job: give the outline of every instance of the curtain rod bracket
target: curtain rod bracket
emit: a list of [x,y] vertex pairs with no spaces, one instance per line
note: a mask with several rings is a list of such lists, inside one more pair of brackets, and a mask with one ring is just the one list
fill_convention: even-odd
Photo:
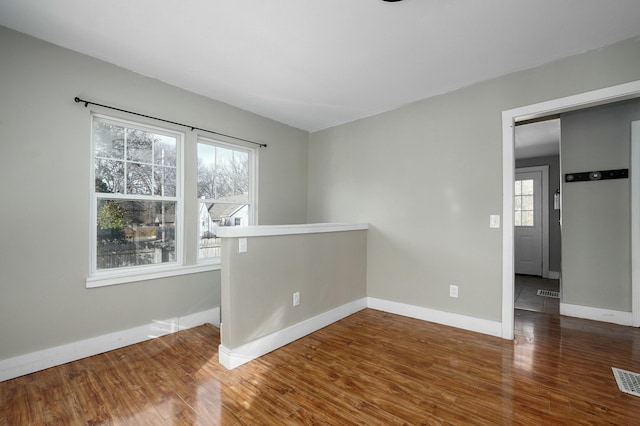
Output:
[[190,131],[198,130],[213,134],[230,138],[257,145],[260,147],[266,148],[267,144],[257,142],[210,130],[189,125],[164,119],[139,113],[114,107],[97,103],[90,101],[82,99],[76,96],[73,100],[77,103],[84,103],[86,108],[90,104],[97,106],[131,114],[180,126],[192,129]]

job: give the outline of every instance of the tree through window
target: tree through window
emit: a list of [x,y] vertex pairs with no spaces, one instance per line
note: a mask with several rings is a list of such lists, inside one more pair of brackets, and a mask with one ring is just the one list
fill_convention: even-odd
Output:
[[176,229],[180,200],[178,180],[180,164],[178,160],[181,138],[179,134],[159,129],[152,129],[95,115],[93,119],[94,186],[94,219],[95,238],[93,242],[95,252],[93,271],[177,262],[178,252]]

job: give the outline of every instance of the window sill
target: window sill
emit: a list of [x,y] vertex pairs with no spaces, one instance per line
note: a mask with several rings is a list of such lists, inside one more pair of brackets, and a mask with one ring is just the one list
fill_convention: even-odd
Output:
[[102,272],[86,278],[86,288],[93,288],[149,280],[211,271],[220,270],[220,261],[219,260],[203,262],[195,265],[181,265],[155,266],[142,270],[110,272]]

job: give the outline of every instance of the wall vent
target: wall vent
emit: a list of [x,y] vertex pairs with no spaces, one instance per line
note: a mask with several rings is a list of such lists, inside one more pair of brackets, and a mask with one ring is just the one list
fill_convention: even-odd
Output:
[[538,289],[537,291],[537,295],[540,296],[548,297],[553,298],[559,298],[559,292],[557,291],[548,290]]

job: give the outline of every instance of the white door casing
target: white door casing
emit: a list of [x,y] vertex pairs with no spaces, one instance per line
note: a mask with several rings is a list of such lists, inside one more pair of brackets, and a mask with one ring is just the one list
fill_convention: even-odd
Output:
[[[517,169],[515,177],[516,186],[514,203],[516,211],[523,207],[523,212],[515,212],[514,225],[514,266],[516,274],[543,276],[543,242],[542,203],[543,199],[542,194],[542,170]],[[521,186],[522,195],[518,194],[518,186]],[[527,209],[533,207],[532,215]],[[526,191],[529,186],[533,191]],[[527,206],[528,202],[533,206]],[[522,217],[518,218],[520,213]]]
[[[511,340],[514,338],[514,252],[513,205],[515,170],[514,141],[514,126],[516,121],[541,117],[640,97],[640,80],[596,90],[508,110],[502,111],[503,167],[503,219],[502,252],[503,257],[502,268],[502,338]],[[632,306],[634,325],[640,326],[640,280],[632,280]]]
[[633,121],[631,124],[631,166],[630,174],[631,182],[631,234],[632,292],[632,325],[635,327],[640,327],[640,121]]

